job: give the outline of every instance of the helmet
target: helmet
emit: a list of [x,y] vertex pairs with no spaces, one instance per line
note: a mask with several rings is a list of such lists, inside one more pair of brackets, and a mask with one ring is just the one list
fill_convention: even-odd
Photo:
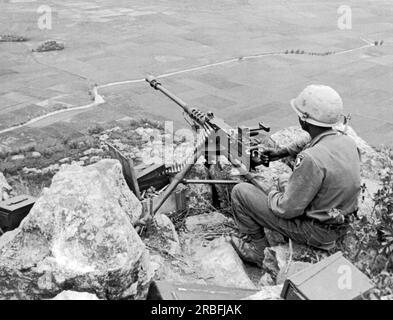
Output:
[[291,100],[291,106],[302,120],[314,125],[322,127],[330,127],[338,124],[340,118],[343,114],[343,103],[341,97],[335,90],[328,86],[320,85],[309,85],[299,94],[297,98]]

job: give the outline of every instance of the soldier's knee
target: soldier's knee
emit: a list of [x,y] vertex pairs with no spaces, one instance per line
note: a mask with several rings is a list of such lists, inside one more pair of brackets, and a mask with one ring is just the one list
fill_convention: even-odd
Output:
[[250,192],[250,186],[252,186],[252,185],[248,183],[242,182],[243,183],[236,184],[233,188],[231,194],[232,201],[233,200],[235,200],[241,202],[245,195]]

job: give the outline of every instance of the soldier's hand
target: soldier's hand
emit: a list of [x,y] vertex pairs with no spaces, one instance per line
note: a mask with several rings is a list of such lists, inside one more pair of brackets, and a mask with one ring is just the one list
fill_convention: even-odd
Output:
[[276,161],[280,159],[281,159],[281,154],[279,150],[278,149],[268,148],[261,151],[259,152],[259,156],[262,162],[266,162],[267,163],[272,161]]

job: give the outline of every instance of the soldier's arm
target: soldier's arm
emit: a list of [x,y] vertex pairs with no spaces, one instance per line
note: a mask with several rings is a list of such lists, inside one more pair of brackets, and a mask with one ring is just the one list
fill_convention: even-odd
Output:
[[290,156],[296,157],[305,147],[310,141],[311,139],[309,136],[305,135],[300,138],[294,142],[288,145],[289,146],[274,148],[268,148],[262,151],[260,155],[260,159],[265,162],[270,161],[276,161],[287,157]]
[[311,137],[307,136],[309,135],[304,135],[299,139],[295,141],[289,145],[285,147],[281,148],[281,152],[287,156],[292,156],[296,157],[304,148],[311,140]]
[[324,176],[322,171],[308,154],[303,152],[297,156],[295,167],[293,172],[289,179],[284,192],[277,190],[270,191],[268,198],[269,206],[273,213],[282,218],[289,219],[302,215],[307,207],[318,192],[322,183]]

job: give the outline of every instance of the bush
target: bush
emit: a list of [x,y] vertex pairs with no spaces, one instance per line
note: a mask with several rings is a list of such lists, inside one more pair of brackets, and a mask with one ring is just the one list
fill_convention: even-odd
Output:
[[393,284],[393,153],[391,149],[386,149],[380,151],[383,156],[384,162],[384,170],[380,175],[381,188],[374,194],[374,208],[370,215],[357,220],[352,224],[349,237],[354,240],[351,246],[345,248],[346,254],[354,264],[358,267],[374,281],[375,285],[375,289],[371,292],[369,297],[374,299],[393,294],[392,287],[387,284]]
[[99,124],[97,124],[93,126],[88,129],[88,134],[91,135],[95,134],[99,134],[105,130],[105,128],[101,125]]

